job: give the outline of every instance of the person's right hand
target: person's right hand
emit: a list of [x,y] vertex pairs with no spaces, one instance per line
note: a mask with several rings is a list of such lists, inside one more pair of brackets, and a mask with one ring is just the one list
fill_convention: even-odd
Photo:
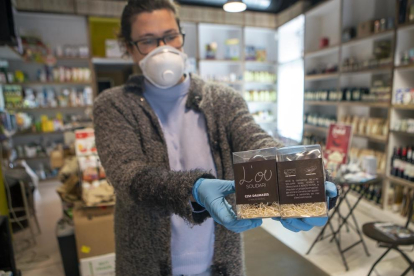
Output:
[[214,179],[205,179],[201,178],[194,184],[192,193],[194,198],[198,204],[204,207],[215,221],[233,232],[240,233],[257,227],[262,224],[262,219],[254,219],[238,220],[230,204],[226,201],[225,196],[235,193],[235,188],[234,181],[230,181]]

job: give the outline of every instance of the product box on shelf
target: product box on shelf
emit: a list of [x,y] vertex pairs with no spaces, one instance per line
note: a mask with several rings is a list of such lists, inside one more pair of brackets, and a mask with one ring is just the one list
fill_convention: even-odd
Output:
[[233,153],[234,172],[236,189],[236,209],[238,219],[278,217],[287,218],[320,217],[327,216],[328,211],[325,193],[325,176],[322,158],[322,151],[320,145],[311,145],[280,148],[281,149],[271,148]]
[[358,25],[357,34],[358,37],[362,37],[367,36],[373,33],[374,29],[374,20],[371,20],[363,22]]
[[81,259],[80,261],[80,265],[81,275],[84,276],[115,276],[115,253],[110,253],[112,254],[108,254],[100,256],[89,258]]
[[82,202],[77,202],[73,211],[73,217],[75,229],[75,234],[78,258],[81,259],[99,256],[115,252],[114,229],[113,230],[114,218],[114,207],[90,207],[84,208]]

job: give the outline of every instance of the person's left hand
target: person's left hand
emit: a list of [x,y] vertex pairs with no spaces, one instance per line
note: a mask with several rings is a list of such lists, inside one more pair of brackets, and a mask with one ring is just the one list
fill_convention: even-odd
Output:
[[[272,218],[277,221],[280,221],[283,226],[287,229],[294,232],[307,231],[311,230],[315,226],[323,226],[327,223],[328,217],[318,217],[314,218],[287,218],[289,219]],[[335,184],[329,182],[325,182],[325,190],[328,203],[332,198],[336,197],[338,193]]]

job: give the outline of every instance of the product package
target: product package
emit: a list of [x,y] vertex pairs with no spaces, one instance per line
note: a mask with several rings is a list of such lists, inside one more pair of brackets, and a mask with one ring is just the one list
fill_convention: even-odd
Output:
[[276,154],[277,148],[264,149],[233,153],[233,158],[236,193],[236,210],[238,219],[264,218],[275,217],[280,217],[279,200],[277,181]]
[[299,146],[282,148],[277,150],[276,158],[277,162],[278,179],[280,210],[281,218],[327,217],[328,210],[325,192],[325,173],[322,158],[322,151],[320,145],[311,145],[307,146]]

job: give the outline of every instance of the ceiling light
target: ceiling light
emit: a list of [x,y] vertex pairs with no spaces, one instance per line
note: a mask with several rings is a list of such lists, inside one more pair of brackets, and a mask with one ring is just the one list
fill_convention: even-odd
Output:
[[233,12],[233,13],[237,12],[241,12],[245,11],[247,7],[245,3],[244,4],[242,0],[228,0],[227,3],[224,4],[223,9],[227,12]]

